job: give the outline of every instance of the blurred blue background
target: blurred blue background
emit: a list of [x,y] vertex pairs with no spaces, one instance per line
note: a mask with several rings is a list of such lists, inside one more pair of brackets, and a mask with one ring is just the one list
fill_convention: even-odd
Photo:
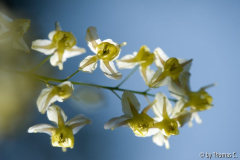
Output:
[[[53,148],[50,143],[50,137],[45,134],[28,134],[27,131],[30,126],[41,123],[50,123],[45,115],[38,113],[35,101],[45,85],[39,82],[40,87],[31,99],[28,99],[29,110],[25,113],[28,119],[22,126],[21,131],[15,131],[13,136],[0,139],[0,159],[13,160],[72,159],[95,160],[136,160],[153,159],[176,160],[199,159],[200,152],[209,152],[230,153],[237,152],[236,156],[240,157],[240,150],[239,146],[240,138],[239,94],[240,70],[240,0],[209,0],[193,1],[189,0],[179,1],[153,0],[149,1],[137,0],[123,0],[119,1],[105,0],[90,0],[86,1],[80,0],[63,1],[59,0],[24,1],[10,0],[1,4],[13,13],[11,18],[15,19],[20,18],[31,19],[31,27],[28,34],[34,34],[28,40],[28,46],[34,39],[46,39],[49,32],[53,30],[55,21],[59,21],[63,30],[73,32],[77,39],[77,45],[86,49],[87,53],[67,60],[64,64],[64,71],[59,71],[57,67],[53,68],[48,61],[46,65],[35,73],[43,74],[57,78],[64,78],[77,70],[80,62],[88,55],[93,55],[85,41],[85,35],[87,27],[94,26],[98,29],[99,36],[102,40],[110,38],[119,43],[126,41],[127,45],[123,47],[120,57],[138,50],[143,45],[147,45],[152,51],[157,47],[161,47],[168,56],[189,59],[193,58],[193,63],[191,69],[191,88],[195,91],[201,87],[216,82],[217,86],[207,90],[213,97],[214,107],[209,110],[199,113],[204,123],[199,125],[195,123],[191,129],[187,125],[180,129],[180,135],[169,137],[170,149],[166,151],[165,147],[159,147],[152,142],[152,138],[136,138],[130,129],[121,127],[113,131],[109,130],[104,130],[103,126],[110,118],[122,115],[120,100],[109,90],[101,90],[104,94],[106,101],[101,108],[94,110],[83,109],[82,104],[70,99],[60,104],[70,119],[77,114],[83,114],[92,119],[93,124],[86,126],[76,134],[74,149],[68,149],[66,153],[62,152],[60,148]],[[80,72],[70,80],[109,86],[115,86],[121,81],[116,81],[106,78],[99,68],[91,74]],[[121,87],[134,90],[143,91],[148,89],[138,71]],[[31,54],[38,56],[30,62],[33,67],[46,57],[42,54],[32,50]],[[137,95],[143,109],[148,103],[144,97]],[[154,94],[161,91],[168,95],[166,87],[149,91]],[[132,70],[120,70],[124,79]],[[48,68],[52,68],[52,74],[44,74]],[[117,92],[120,96],[123,92]]]

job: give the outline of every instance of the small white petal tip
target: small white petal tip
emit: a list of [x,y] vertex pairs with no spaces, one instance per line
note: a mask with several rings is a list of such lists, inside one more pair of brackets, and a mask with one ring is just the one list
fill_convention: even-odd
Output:
[[128,44],[126,42],[122,42],[124,43],[119,44],[119,47],[122,47]]

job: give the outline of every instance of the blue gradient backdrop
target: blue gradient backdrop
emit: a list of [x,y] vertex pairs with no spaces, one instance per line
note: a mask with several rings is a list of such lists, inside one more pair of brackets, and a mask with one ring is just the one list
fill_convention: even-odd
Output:
[[[185,126],[180,129],[180,135],[170,137],[170,150],[154,145],[151,138],[143,138],[135,137],[131,130],[127,128],[120,128],[113,131],[104,129],[103,124],[111,118],[122,115],[120,100],[109,91],[104,90],[107,101],[106,107],[95,112],[86,112],[80,109],[71,108],[72,100],[68,100],[62,105],[69,118],[73,117],[77,113],[82,113],[93,120],[93,124],[85,127],[75,136],[75,149],[69,149],[66,153],[62,153],[60,148],[51,148],[49,136],[44,134],[29,134],[25,132],[19,135],[13,140],[0,143],[2,159],[21,159],[25,160],[60,159],[107,160],[143,160],[147,159],[156,160],[181,160],[200,159],[199,152],[211,152],[229,153],[236,152],[240,158],[240,150],[239,146],[240,138],[240,126],[239,86],[240,78],[239,74],[240,64],[240,0],[206,0],[196,1],[188,0],[180,1],[154,0],[150,1],[136,0],[107,1],[103,0],[90,0],[86,1],[80,0],[59,1],[55,0],[50,1],[44,0],[41,1],[24,1],[19,10],[28,13],[25,18],[31,19],[36,28],[39,35],[38,39],[46,39],[49,32],[54,29],[54,22],[59,21],[63,30],[72,31],[78,41],[77,45],[88,49],[86,54],[67,60],[64,64],[64,70],[60,73],[57,68],[54,69],[57,78],[65,78],[77,69],[81,60],[87,56],[93,54],[88,47],[84,39],[87,27],[95,26],[101,39],[110,38],[119,43],[126,41],[128,46],[123,47],[120,57],[138,50],[143,45],[147,45],[152,51],[157,47],[161,47],[168,56],[188,59],[193,58],[191,82],[192,89],[197,90],[202,86],[217,82],[218,86],[208,90],[214,99],[214,108],[200,113],[203,123],[198,126],[195,122],[192,128]],[[120,82],[106,78],[99,68],[93,74],[80,73],[73,77],[72,80],[109,86],[115,86]],[[122,87],[129,89],[142,91],[148,89],[137,71]],[[36,107],[34,114],[37,116],[28,123],[33,126],[38,123],[49,123],[44,115],[39,114]],[[144,97],[138,96],[142,108],[148,103]],[[154,94],[160,91],[167,92],[166,87],[149,91]],[[131,70],[121,70],[124,79]],[[38,62],[45,58],[41,55]],[[36,52],[32,54],[41,54]]]

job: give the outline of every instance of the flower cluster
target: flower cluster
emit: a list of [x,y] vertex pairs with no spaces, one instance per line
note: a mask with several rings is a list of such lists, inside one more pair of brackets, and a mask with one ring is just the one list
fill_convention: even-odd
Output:
[[[137,137],[146,137],[153,136],[153,142],[160,146],[164,145],[169,148],[168,137],[180,134],[179,128],[187,123],[192,127],[192,121],[195,119],[197,123],[201,122],[198,112],[207,110],[211,108],[213,99],[205,90],[215,84],[203,87],[197,91],[191,91],[189,83],[190,75],[189,71],[192,63],[192,59],[188,60],[172,57],[168,57],[160,47],[156,48],[152,54],[149,48],[145,45],[141,47],[138,52],[133,52],[133,55],[126,55],[119,59],[121,49],[127,42],[119,44],[110,39],[101,41],[97,33],[97,29],[91,26],[87,29],[85,38],[90,49],[96,55],[91,55],[82,60],[77,71],[64,80],[56,79],[40,76],[36,78],[47,84],[47,88],[43,89],[37,100],[37,108],[43,115],[46,111],[48,119],[56,125],[55,127],[47,124],[41,124],[30,127],[28,133],[48,133],[51,137],[52,146],[57,147],[62,147],[64,152],[68,148],[73,148],[74,144],[74,136],[85,124],[91,124],[91,120],[83,115],[78,115],[74,118],[66,122],[67,117],[62,109],[53,103],[57,102],[62,102],[72,96],[74,89],[73,84],[80,85],[84,83],[72,82],[68,80],[79,71],[91,73],[96,69],[98,61],[100,61],[100,67],[106,77],[116,80],[122,79],[122,74],[118,72],[114,63],[115,60],[119,69],[130,69],[135,66],[139,66],[140,73],[145,83],[150,88],[146,91],[142,92],[119,88],[131,75],[131,74],[116,87],[111,87],[95,85],[93,86],[110,90],[118,96],[122,102],[122,107],[123,115],[111,119],[105,123],[104,128],[113,130],[121,126],[126,126],[130,128]],[[50,63],[54,66],[58,66],[61,71],[63,68],[63,63],[69,58],[85,53],[85,49],[76,46],[77,41],[72,32],[62,31],[59,23],[56,23],[55,30],[50,32],[48,36],[50,40],[36,40],[32,42],[32,49],[50,56]],[[0,13],[0,36],[1,38],[0,43],[12,41],[14,48],[29,52],[29,50],[22,38],[23,34],[27,31],[30,25],[30,20],[17,20],[13,21],[4,14]],[[176,98],[174,108],[167,97],[163,93],[159,92],[155,95],[155,100],[147,106],[140,112],[140,103],[134,94],[142,94],[147,98],[154,95],[147,93],[151,89],[157,88],[167,85],[169,91],[172,96]],[[152,108],[156,117],[151,117],[146,113]],[[124,91],[121,99],[115,91],[115,90]],[[157,68],[156,72],[149,67],[154,64]],[[63,83],[57,85],[48,83],[50,81]]]

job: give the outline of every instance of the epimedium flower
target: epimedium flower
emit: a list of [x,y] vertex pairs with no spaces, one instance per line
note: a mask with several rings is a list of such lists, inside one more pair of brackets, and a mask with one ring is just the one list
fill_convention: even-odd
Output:
[[124,91],[124,92],[122,96],[122,110],[124,114],[124,115],[110,119],[104,126],[105,129],[111,129],[113,130],[121,126],[127,126],[131,128],[136,136],[144,137],[147,136],[149,129],[153,127],[154,123],[154,121],[151,117],[147,115],[147,111],[157,102],[155,101],[154,101],[146,107],[143,109],[141,113],[139,113],[140,108],[140,104],[134,94],[128,91]]
[[182,110],[188,107],[190,107],[192,112],[196,112],[203,111],[209,109],[213,106],[212,104],[213,98],[205,91],[206,89],[216,85],[217,84],[212,84],[201,88],[197,91],[191,91],[190,84],[189,86],[190,73],[187,72],[183,74],[180,79],[181,84],[181,88],[177,85],[174,83],[170,83],[168,89],[169,87],[169,91],[173,94],[171,95],[175,97],[181,101],[182,101]]
[[123,44],[118,44],[110,39],[107,39],[103,41],[100,40],[97,33],[97,29],[96,28],[91,26],[92,27],[88,27],[85,38],[87,42],[89,47],[96,55],[92,56],[88,56],[80,63],[79,70],[86,72],[92,73],[96,68],[97,66],[97,61],[100,61],[100,67],[104,74],[109,78],[117,80],[121,79],[122,75],[122,74],[117,71],[116,69],[113,61],[117,59],[120,53],[122,47],[126,45],[126,42],[121,43]]
[[23,38],[23,36],[28,30],[30,26],[31,21],[28,19],[19,19],[13,20],[11,19],[7,16],[0,12],[0,44],[8,43],[11,42],[14,48],[25,52],[30,53],[30,50],[26,44]]
[[40,124],[33,126],[28,129],[28,133],[46,133],[50,135],[51,137],[51,142],[53,147],[62,147],[63,151],[66,151],[66,148],[73,148],[74,146],[74,134],[76,134],[81,128],[87,124],[91,124],[91,120],[86,117],[83,115],[78,115],[66,122],[67,118],[67,117],[64,112],[60,107],[56,105],[53,105],[49,107],[47,111],[47,115],[48,119],[56,125],[58,125],[56,127],[48,124]]
[[67,99],[72,95],[74,88],[71,82],[70,81],[66,81],[56,86],[54,86],[43,89],[40,94],[37,100],[37,106],[40,113],[44,114],[49,106],[53,103],[57,101],[62,102]]
[[155,58],[155,57],[154,53],[150,53],[150,49],[147,46],[143,45],[139,50],[138,52],[133,52],[133,55],[126,55],[119,60],[116,60],[118,68],[123,69],[130,69],[136,66],[136,65],[140,65],[140,71],[141,75],[143,78],[147,86],[148,85],[149,85],[150,80],[153,76],[154,75],[154,71],[150,69],[150,65],[154,62]]
[[182,105],[177,102],[175,107],[173,108],[167,97],[162,93],[157,93],[154,99],[158,102],[153,106],[153,110],[156,116],[154,119],[155,121],[153,128],[156,128],[160,130],[153,136],[153,142],[161,147],[164,143],[167,149],[169,149],[169,145],[168,138],[172,135],[178,135],[179,133],[179,127],[183,126],[183,125],[191,120],[192,114],[192,113],[186,110],[182,111],[181,110],[180,106]]
[[48,36],[49,37],[49,41],[48,39],[44,40],[36,40],[32,42],[32,49],[40,52],[46,54],[44,55],[49,55],[53,54],[51,58],[50,57],[50,62],[52,66],[58,66],[61,71],[63,68],[63,62],[64,62],[69,58],[82,54],[86,52],[84,48],[80,48],[76,46],[77,41],[74,35],[70,32],[62,31],[60,26],[59,23],[56,23],[56,25],[55,30],[50,32]]
[[180,77],[182,73],[187,72],[188,72],[191,66],[192,58],[191,60],[179,59],[178,59],[174,57],[169,58],[163,51],[161,48],[156,48],[154,52],[156,58],[155,63],[158,68],[151,80],[149,86],[152,88],[156,88],[161,86],[166,85],[170,82],[177,83],[175,84],[180,85],[179,79],[179,75]]

